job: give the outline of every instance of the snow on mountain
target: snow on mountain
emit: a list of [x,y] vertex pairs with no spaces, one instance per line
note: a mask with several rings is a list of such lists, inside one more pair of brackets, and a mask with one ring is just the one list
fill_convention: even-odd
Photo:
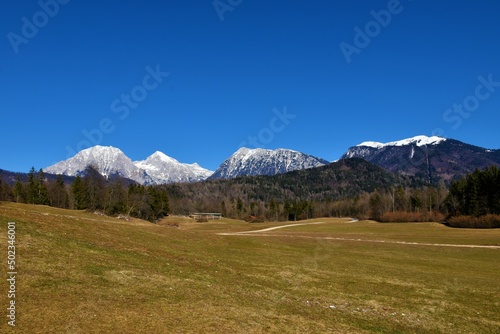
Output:
[[447,139],[442,137],[436,136],[432,136],[430,137],[423,135],[413,137],[401,140],[392,142],[384,143],[370,141],[364,142],[356,146],[363,146],[375,148],[380,148],[388,146],[404,146],[414,144],[417,146],[434,145],[446,140]]
[[441,180],[448,182],[467,173],[493,165],[500,165],[500,150],[488,150],[452,139],[448,139],[436,136],[429,137],[425,136],[417,136],[412,138],[386,143],[381,143],[370,141],[349,148],[342,158],[361,158],[393,172],[419,177],[431,183],[435,183]]
[[192,182],[204,180],[210,176],[213,172],[205,169],[196,164],[187,164],[181,163],[159,151],[156,152],[143,161],[132,162],[120,149],[113,147],[95,146],[81,151],[71,158],[44,169],[46,173],[67,175],[72,176],[82,175],[85,168],[89,165],[95,166],[100,173],[106,177],[118,175],[122,177],[127,178],[142,184],[162,184],[176,182]]
[[154,182],[144,170],[137,167],[120,149],[110,146],[107,147],[98,145],[81,151],[68,160],[62,161],[44,169],[45,173],[59,174],[71,176],[80,176],[88,165],[94,165],[103,176],[108,177],[116,175],[133,180],[142,184],[150,184]]
[[155,183],[160,184],[176,182],[195,182],[205,180],[214,172],[203,168],[196,163],[191,164],[181,163],[175,159],[172,158],[159,151],[157,151],[146,159],[146,160],[134,162],[135,166],[146,171]]
[[343,158],[352,158],[354,157],[363,158],[374,153],[376,151],[384,148],[391,147],[402,147],[411,145],[415,145],[418,147],[429,145],[436,145],[445,141],[447,139],[442,137],[437,136],[433,136],[429,137],[424,135],[417,136],[401,140],[386,143],[382,143],[373,141],[366,141],[351,148],[344,154]]
[[318,167],[329,163],[328,161],[316,157],[292,150],[286,149],[279,149],[273,150],[257,148],[251,149],[243,147],[238,150],[230,157],[223,162],[210,178],[213,179],[223,179],[232,178],[240,176],[267,175],[272,175],[284,173],[295,170],[305,169],[314,167]]

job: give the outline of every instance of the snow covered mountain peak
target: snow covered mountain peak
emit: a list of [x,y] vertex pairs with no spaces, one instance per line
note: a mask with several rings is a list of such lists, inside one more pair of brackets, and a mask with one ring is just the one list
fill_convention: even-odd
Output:
[[98,145],[93,147],[85,149],[79,152],[75,157],[78,156],[87,158],[92,157],[96,158],[97,157],[103,158],[108,160],[114,158],[124,155],[125,155],[121,150],[115,147],[111,146],[102,146]]
[[142,184],[147,184],[151,183],[151,178],[142,170],[136,167],[132,162],[120,149],[110,146],[100,146],[98,145],[81,151],[68,160],[62,161],[44,169],[46,173],[59,174],[71,176],[75,176],[82,175],[86,167],[90,165],[95,166],[103,176],[108,177],[115,175],[130,179]]
[[154,153],[148,157],[147,157],[145,161],[161,161],[167,163],[180,163],[175,159],[173,158],[168,156],[162,152],[161,151],[157,151]]
[[446,140],[446,138],[441,137],[437,136],[433,136],[429,137],[424,135],[417,136],[401,140],[385,143],[376,142],[372,141],[367,141],[355,146],[360,147],[369,147],[378,149],[389,146],[404,146],[414,144],[417,146],[434,145]]
[[253,149],[242,147],[222,163],[210,178],[215,179],[223,179],[232,178],[240,176],[267,175],[272,175],[279,174],[294,170],[318,167],[329,163],[328,161],[296,151],[287,149],[275,149],[275,150],[259,148]]
[[174,159],[159,151],[157,151],[150,156],[146,160],[133,162],[137,167],[145,170],[155,183],[160,184],[176,182],[193,182],[205,180],[207,178],[214,172],[203,168],[196,163],[190,164],[182,163]]

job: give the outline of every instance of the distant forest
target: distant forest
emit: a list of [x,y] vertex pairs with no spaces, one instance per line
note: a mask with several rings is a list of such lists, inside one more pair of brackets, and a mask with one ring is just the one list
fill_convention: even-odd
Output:
[[88,166],[82,175],[75,178],[70,182],[61,175],[48,177],[40,170],[31,169],[26,177],[17,176],[15,182],[8,182],[0,172],[0,201],[38,204],[70,209],[97,211],[112,216],[120,215],[136,217],[154,222],[169,214],[178,215],[188,215],[194,212],[220,212],[223,216],[252,222],[294,220],[324,217],[356,217],[360,219],[372,219],[383,222],[426,221],[446,221],[450,226],[461,227],[489,228],[500,227],[500,170],[494,166],[481,171],[477,170],[454,182],[448,187],[442,182],[437,185],[429,185],[420,179],[394,174],[361,159],[345,159],[326,166],[271,176],[242,177],[228,180],[211,180],[194,183],[180,183],[152,186],[139,185],[129,180],[118,177],[106,179],[93,166]]

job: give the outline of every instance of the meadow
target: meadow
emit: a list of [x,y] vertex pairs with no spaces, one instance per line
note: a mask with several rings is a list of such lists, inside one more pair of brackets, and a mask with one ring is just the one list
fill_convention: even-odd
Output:
[[[346,333],[500,333],[500,230],[455,229],[435,223],[381,223],[335,218],[318,219],[307,221],[251,224],[241,221],[225,219],[199,224],[186,217],[168,217],[157,224],[136,219],[126,220],[86,212],[23,204],[0,203],[0,238],[1,252],[0,273],[7,278],[8,222],[16,221],[16,327],[7,324],[8,283],[0,285],[1,332],[26,333]],[[263,229],[291,224],[297,225],[259,232]]]

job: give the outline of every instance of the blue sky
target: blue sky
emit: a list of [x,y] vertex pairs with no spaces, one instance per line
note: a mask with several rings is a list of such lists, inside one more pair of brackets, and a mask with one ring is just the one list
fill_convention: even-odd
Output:
[[249,147],[290,148],[331,160],[338,159],[349,147],[368,140],[386,142],[414,136],[438,134],[488,148],[500,148],[498,129],[500,119],[500,1],[465,1],[396,0],[386,1],[252,1],[248,0],[114,1],[4,1],[0,6],[0,108],[2,144],[0,150],[0,169],[27,172],[32,165],[38,169],[67,158],[79,150],[95,144],[116,146],[134,160],[141,160],[158,150],[182,162],[196,163],[213,170],[243,144]]

